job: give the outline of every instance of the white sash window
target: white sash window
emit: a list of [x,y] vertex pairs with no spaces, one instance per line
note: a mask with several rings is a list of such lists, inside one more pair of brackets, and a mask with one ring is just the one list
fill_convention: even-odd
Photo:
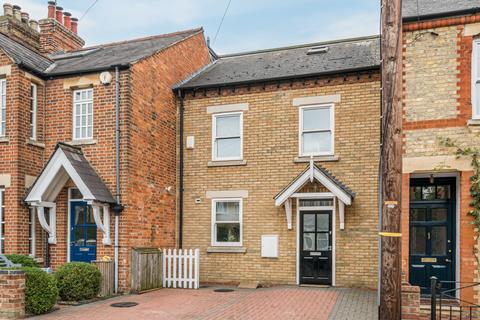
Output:
[[300,151],[300,156],[332,155],[334,152],[334,118],[333,105],[317,105],[313,106],[300,107],[300,135],[299,139]]
[[6,136],[6,86],[7,84],[6,79],[0,79],[0,137]]
[[472,119],[480,119],[480,39],[478,39],[473,42],[472,72]]
[[5,252],[5,198],[4,194],[5,194],[4,190],[0,189],[0,254],[6,253]]
[[243,156],[243,145],[242,147],[243,139],[243,127],[242,129],[243,115],[240,111],[233,113],[225,113],[213,115],[213,160],[241,160]]
[[31,86],[30,108],[30,139],[35,140],[37,139],[37,85],[32,83]]
[[242,246],[242,199],[212,199],[212,246]]
[[91,88],[89,89],[75,90],[73,94],[74,96],[73,137],[74,140],[93,139],[93,89]]

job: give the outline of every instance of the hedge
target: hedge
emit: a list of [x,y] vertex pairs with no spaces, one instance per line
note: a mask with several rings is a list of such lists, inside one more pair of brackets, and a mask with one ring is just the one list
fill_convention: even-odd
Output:
[[37,315],[46,313],[52,310],[57,300],[58,294],[58,289],[54,277],[38,268],[26,267],[19,268],[24,271],[26,275],[25,304],[26,313],[28,314]]
[[24,255],[12,254],[7,254],[6,256],[11,262],[15,264],[19,264],[23,267],[32,267],[37,268],[40,266],[39,265],[32,257]]
[[59,291],[60,298],[64,301],[79,301],[88,300],[96,297],[100,291],[101,283],[101,274],[97,267],[91,264],[78,262],[74,262],[65,264],[59,267],[55,273],[54,273]]

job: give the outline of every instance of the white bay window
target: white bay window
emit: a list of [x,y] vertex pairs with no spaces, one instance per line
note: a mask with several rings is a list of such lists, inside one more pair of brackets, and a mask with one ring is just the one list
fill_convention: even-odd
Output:
[[214,199],[212,202],[212,246],[242,246],[242,199]]
[[480,39],[478,39],[473,42],[472,73],[472,119],[480,119]]
[[240,112],[233,113],[215,114],[213,116],[213,160],[241,160],[243,156],[243,114]]
[[333,155],[334,131],[333,105],[318,105],[316,106],[300,107],[300,129],[299,140],[300,156],[308,156]]
[[93,139],[93,89],[89,89],[75,90],[73,94],[74,98],[74,105],[73,128],[73,139],[78,140]]

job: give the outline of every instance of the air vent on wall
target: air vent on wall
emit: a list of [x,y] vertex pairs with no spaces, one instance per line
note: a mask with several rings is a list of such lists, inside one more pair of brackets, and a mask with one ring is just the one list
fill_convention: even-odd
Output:
[[318,47],[313,47],[309,49],[308,49],[307,53],[308,55],[313,54],[325,53],[328,52],[329,48],[328,46],[316,46]]

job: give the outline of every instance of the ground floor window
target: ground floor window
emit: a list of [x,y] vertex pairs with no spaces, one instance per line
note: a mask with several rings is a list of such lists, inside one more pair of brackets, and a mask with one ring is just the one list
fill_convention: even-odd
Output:
[[0,254],[6,253],[5,252],[5,198],[4,194],[5,194],[4,190],[0,189]]
[[242,199],[214,199],[212,202],[212,244],[215,246],[242,246]]
[[29,254],[34,257],[35,257],[35,212],[36,212],[35,208],[30,208],[29,219]]

